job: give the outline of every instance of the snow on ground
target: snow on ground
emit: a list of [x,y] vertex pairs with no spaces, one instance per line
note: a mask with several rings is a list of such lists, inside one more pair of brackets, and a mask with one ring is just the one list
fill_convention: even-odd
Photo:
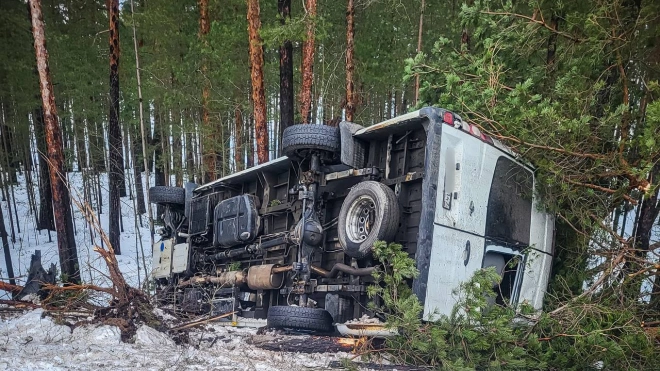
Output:
[[[11,203],[14,225],[18,221],[20,232],[15,228],[16,242],[11,242],[11,228],[7,202],[1,201],[7,231],[10,236],[10,246],[14,272],[18,284],[24,284],[32,253],[36,250],[41,250],[43,267],[47,270],[51,263],[55,263],[59,272],[59,262],[56,233],[51,231],[49,240],[49,231],[37,231],[35,227],[36,219],[29,206],[26,183],[23,175],[18,175],[18,185],[13,186],[16,202],[16,211]],[[123,229],[120,242],[122,254],[117,256],[119,266],[129,284],[135,287],[143,285],[146,277],[142,254],[143,250],[147,273],[151,268],[151,246],[147,215],[141,215],[141,227],[139,218],[135,217],[134,201],[129,196],[121,198],[121,210]],[[99,235],[91,229],[78,208],[72,202],[74,214],[74,228],[83,282],[104,286],[109,284],[106,266],[100,255],[93,250],[95,245],[102,244]],[[100,178],[103,203],[102,212],[98,217],[103,229],[107,231],[108,223],[108,199],[107,174],[102,174]],[[83,202],[83,176],[81,172],[70,172],[68,175],[72,197]],[[4,252],[0,251],[0,277],[6,282],[7,274]],[[127,183],[133,185],[133,179],[127,171]],[[7,293],[0,291],[0,299],[8,298]],[[34,194],[39,196],[36,182],[33,187]],[[96,203],[92,209],[97,210]]]
[[166,335],[146,326],[139,327],[133,343],[121,343],[119,330],[115,327],[103,325],[88,325],[76,327],[72,332],[69,327],[56,324],[51,317],[45,316],[40,308],[22,315],[0,321],[0,371],[9,370],[23,371],[44,370],[134,370],[276,370],[314,370],[327,369],[332,361],[339,361],[352,356],[346,353],[331,353],[306,354],[266,351],[249,344],[248,340],[257,330],[231,328],[215,325],[203,330],[197,330],[191,336],[190,345],[177,345]]

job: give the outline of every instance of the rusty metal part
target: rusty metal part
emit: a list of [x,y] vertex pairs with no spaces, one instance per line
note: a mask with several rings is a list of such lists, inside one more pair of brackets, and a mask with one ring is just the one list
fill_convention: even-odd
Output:
[[286,266],[282,266],[274,267],[271,272],[275,274],[276,273],[282,273],[287,272],[292,270],[294,268],[290,265]]
[[329,272],[328,271],[320,267],[312,265],[310,266],[310,270],[320,276],[327,278],[334,278],[340,272],[355,276],[367,276],[372,274],[376,269],[375,267],[358,268],[354,268],[342,263],[336,263]]
[[248,269],[247,282],[249,288],[254,290],[261,289],[266,290],[275,289],[279,289],[282,285],[284,281],[284,274],[281,272],[273,272],[274,269],[278,268],[278,264],[269,264],[265,265],[252,266]]
[[185,286],[205,284],[207,283],[218,284],[222,286],[239,286],[244,285],[247,281],[247,275],[245,271],[232,271],[220,273],[216,276],[212,276],[208,275],[200,276],[193,277],[188,280],[183,281],[179,282],[179,286]]

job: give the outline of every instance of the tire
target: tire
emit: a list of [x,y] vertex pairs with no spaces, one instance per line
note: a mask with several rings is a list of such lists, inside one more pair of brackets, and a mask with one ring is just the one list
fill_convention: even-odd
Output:
[[303,330],[308,330],[322,332],[329,332],[333,331],[333,321],[332,317],[328,311],[324,309],[292,306],[270,306],[267,316],[267,326],[270,328],[287,328]]
[[338,153],[340,149],[340,137],[338,128],[325,125],[307,124],[302,124],[298,125],[293,125],[286,128],[283,133],[282,140],[282,150],[284,154],[290,158],[296,158],[304,157],[299,154],[304,151],[315,150],[319,150],[326,151],[332,154]]
[[338,235],[340,244],[348,256],[359,259],[371,254],[374,243],[378,240],[390,242],[396,235],[399,227],[400,215],[400,208],[395,194],[390,188],[381,183],[373,181],[364,181],[354,186],[346,197],[342,205],[338,219]]
[[178,205],[185,206],[186,193],[184,188],[178,187],[154,186],[149,189],[149,198],[150,202],[158,204]]

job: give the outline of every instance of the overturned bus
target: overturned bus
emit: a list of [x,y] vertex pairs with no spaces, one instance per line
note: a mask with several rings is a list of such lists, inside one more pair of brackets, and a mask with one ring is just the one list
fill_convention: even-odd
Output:
[[153,273],[159,298],[184,310],[217,313],[235,311],[246,318],[267,318],[269,326],[324,331],[332,331],[332,325],[370,314],[366,288],[375,281],[372,274],[378,265],[370,253],[376,240],[399,243],[414,260],[421,274],[411,283],[413,292],[424,305],[424,318],[434,313],[450,313],[457,299],[451,292],[483,267],[494,267],[503,279],[497,285],[497,302],[515,305],[525,302],[536,308],[541,307],[552,263],[554,219],[536,207],[533,169],[516,159],[516,155],[499,142],[490,138],[449,110],[429,107],[367,127],[343,121],[338,128],[321,125],[292,125],[285,130],[281,141],[285,156],[200,186],[188,182],[185,187],[152,187],[149,192],[150,201],[164,206],[162,237],[153,247]]

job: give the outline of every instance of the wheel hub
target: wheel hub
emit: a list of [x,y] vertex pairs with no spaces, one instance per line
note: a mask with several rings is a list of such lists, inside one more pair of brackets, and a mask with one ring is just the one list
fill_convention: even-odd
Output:
[[376,208],[374,200],[370,196],[362,195],[353,202],[347,214],[346,232],[348,237],[355,243],[360,243],[367,239],[375,222],[376,214]]

